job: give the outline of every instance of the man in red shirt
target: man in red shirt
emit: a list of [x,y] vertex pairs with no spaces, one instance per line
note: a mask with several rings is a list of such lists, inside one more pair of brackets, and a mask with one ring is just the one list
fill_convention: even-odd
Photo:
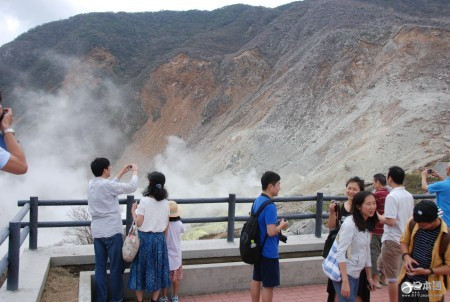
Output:
[[[372,266],[372,276],[375,283],[378,288],[382,288],[379,281],[380,273],[377,269],[377,260],[381,252],[381,241],[384,225],[378,222],[375,229],[372,233],[371,244],[370,243]],[[373,184],[375,191],[374,195],[375,195],[377,206],[377,211],[380,215],[384,215],[384,209],[386,196],[389,194],[389,190],[386,187],[386,178],[383,174],[379,173],[373,176]]]

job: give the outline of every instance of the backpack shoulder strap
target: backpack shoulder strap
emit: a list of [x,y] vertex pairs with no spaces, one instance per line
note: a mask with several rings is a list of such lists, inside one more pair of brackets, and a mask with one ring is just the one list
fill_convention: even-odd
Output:
[[[264,209],[264,208],[270,204],[273,204],[273,202],[270,198],[269,200],[265,201],[259,208],[257,212],[255,213],[255,217],[258,218],[261,213]],[[261,253],[263,249],[265,244],[268,237],[267,231],[264,237],[264,238],[264,239],[260,247]]]
[[[273,204],[273,202],[270,198],[269,200],[265,201],[258,209],[254,215],[255,217],[259,217],[259,216],[266,206],[270,204]],[[252,207],[253,209],[253,206]]]
[[450,228],[448,228],[448,233],[443,233],[441,238],[439,250],[439,253],[442,259],[444,266],[445,264],[445,255],[446,251],[449,246],[450,242]]

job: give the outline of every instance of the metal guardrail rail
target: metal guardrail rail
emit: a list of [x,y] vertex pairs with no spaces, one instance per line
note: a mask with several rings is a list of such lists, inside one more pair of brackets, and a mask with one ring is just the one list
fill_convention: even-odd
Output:
[[[30,197],[30,200],[22,200],[18,201],[18,205],[21,209],[11,221],[10,219],[9,226],[0,229],[0,247],[9,237],[9,242],[8,253],[1,258],[0,263],[0,276],[7,272],[7,290],[13,291],[18,289],[19,285],[20,248],[27,237],[29,238],[29,250],[37,250],[38,246],[38,228],[67,227],[75,227],[90,226],[91,221],[38,221],[38,208],[44,206],[88,206],[87,200],[39,200],[38,197]],[[227,242],[234,242],[235,221],[246,221],[249,216],[235,216],[235,206],[239,203],[253,203],[254,198],[237,198],[235,194],[229,194],[229,197],[215,198],[173,199],[179,204],[216,204],[223,203],[228,204],[228,211],[227,216],[213,217],[200,217],[182,218],[183,223],[204,223],[227,222]],[[322,192],[315,195],[308,196],[278,197],[273,200],[278,203],[293,202],[316,201],[316,213],[310,214],[293,214],[283,215],[284,218],[291,219],[315,219],[315,236],[321,239],[321,230],[323,218],[328,218],[329,214],[323,213],[323,204],[325,201],[338,200],[346,200],[346,196],[324,196]],[[127,233],[132,224],[131,207],[135,200],[134,195],[128,195],[126,199],[119,199],[119,204],[126,205],[126,219],[123,220]],[[413,195],[414,199],[434,199],[435,195]],[[29,213],[29,222],[22,222],[23,218]]]

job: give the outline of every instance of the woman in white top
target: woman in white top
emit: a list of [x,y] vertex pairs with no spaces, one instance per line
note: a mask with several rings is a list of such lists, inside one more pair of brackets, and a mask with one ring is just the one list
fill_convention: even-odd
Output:
[[159,172],[152,172],[148,174],[149,185],[143,193],[145,197],[141,199],[139,205],[133,204],[131,212],[136,223],[139,229],[138,233],[140,240],[140,245],[138,253],[132,263],[130,269],[130,276],[128,286],[131,289],[136,290],[136,296],[138,301],[143,301],[144,290],[151,293],[151,301],[156,302],[161,289],[168,287],[170,285],[169,276],[169,265],[167,247],[165,235],[166,234],[169,221],[169,204],[167,199],[168,193],[164,187],[165,181],[165,176]]
[[370,237],[370,232],[374,229],[379,217],[375,216],[376,208],[376,201],[373,194],[367,191],[363,191],[356,194],[353,199],[351,211],[352,215],[347,217],[341,227],[338,236],[337,258],[342,279],[340,282],[333,281],[334,287],[340,302],[345,301],[355,301],[357,293],[360,273],[364,267],[368,277],[368,286],[371,291],[375,290],[375,284],[371,276]]

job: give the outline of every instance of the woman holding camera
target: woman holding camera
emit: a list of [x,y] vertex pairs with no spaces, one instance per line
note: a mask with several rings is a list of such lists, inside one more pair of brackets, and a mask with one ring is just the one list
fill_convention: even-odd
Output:
[[[331,230],[342,225],[346,217],[351,215],[353,200],[356,194],[364,190],[364,180],[356,176],[349,179],[346,183],[345,193],[347,200],[340,207],[338,201],[333,201],[330,205],[330,211],[328,223],[328,228]],[[367,278],[365,270],[362,270],[361,273],[357,297],[356,301],[363,301],[365,302],[370,301],[370,291],[367,287]],[[328,295],[327,302],[333,302],[338,301],[336,293],[331,279],[328,279],[327,289]]]
[[151,293],[151,301],[156,302],[161,289],[166,288],[170,285],[169,276],[169,265],[167,248],[165,236],[167,232],[170,210],[167,198],[168,194],[164,187],[165,181],[165,175],[159,172],[152,172],[148,174],[149,185],[143,193],[144,197],[139,204],[134,203],[131,210],[134,219],[139,229],[138,233],[140,240],[140,245],[138,253],[132,263],[130,269],[130,276],[128,286],[131,289],[136,290],[136,296],[138,301],[143,301],[144,290]]
[[[375,197],[371,192],[363,191],[356,194],[353,199],[351,211],[352,214],[345,219],[340,229],[337,239],[338,244],[336,257],[338,262],[342,280],[338,282],[333,280],[334,288],[340,302],[351,302],[356,301],[356,297],[358,293],[358,286],[360,281],[361,270],[365,270],[366,276],[370,276],[367,285],[368,290],[375,290],[375,283],[371,276],[370,240],[371,236],[370,232],[374,229],[378,220],[376,213],[376,202]],[[369,301],[365,299],[362,301]]]

